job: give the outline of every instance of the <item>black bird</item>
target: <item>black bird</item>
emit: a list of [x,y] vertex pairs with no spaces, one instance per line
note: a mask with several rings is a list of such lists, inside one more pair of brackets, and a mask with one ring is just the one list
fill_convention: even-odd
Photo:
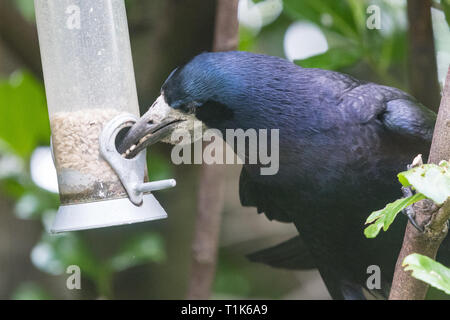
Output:
[[[173,71],[162,87],[160,97],[129,133],[122,146],[129,146],[148,133],[149,139],[139,142],[135,152],[159,140],[172,130],[182,126],[189,128],[196,118],[208,127],[217,129],[225,133],[225,129],[279,129],[279,172],[274,175],[260,175],[260,164],[243,166],[239,183],[239,193],[242,205],[255,207],[270,219],[294,223],[299,232],[300,237],[250,256],[254,260],[264,262],[277,267],[296,268],[317,267],[333,299],[363,299],[369,293],[384,297],[388,294],[407,219],[402,215],[387,232],[383,232],[375,239],[366,239],[363,233],[365,220],[372,211],[377,210],[401,196],[400,186],[396,178],[397,173],[404,170],[416,155],[422,153],[426,160],[430,146],[436,115],[408,94],[398,89],[358,80],[346,74],[318,69],[302,68],[284,59],[244,52],[202,53],[185,65]],[[367,290],[366,283],[368,276],[367,268],[372,265],[380,266],[382,284],[380,290]],[[448,264],[450,259],[448,252],[437,259]],[[447,239],[440,251],[449,245]]]

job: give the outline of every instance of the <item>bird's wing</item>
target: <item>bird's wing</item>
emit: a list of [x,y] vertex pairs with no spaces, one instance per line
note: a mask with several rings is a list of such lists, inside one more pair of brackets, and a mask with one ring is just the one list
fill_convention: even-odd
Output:
[[256,207],[258,213],[264,213],[269,220],[276,220],[282,222],[292,222],[292,220],[286,210],[285,210],[274,201],[282,197],[277,197],[276,190],[267,186],[261,185],[253,179],[251,177],[247,171],[246,165],[244,166],[241,171],[239,183],[239,193],[241,205],[244,206]]
[[364,83],[344,93],[341,97],[338,107],[344,118],[361,123],[369,123],[375,121],[380,122],[385,128],[394,133],[410,137],[417,138],[431,142],[436,116],[434,112],[424,106],[414,98],[401,90],[372,83]]
[[289,240],[276,245],[247,255],[248,259],[253,262],[263,263],[276,268],[303,270],[313,269],[316,268],[316,264],[307,247],[299,235]]

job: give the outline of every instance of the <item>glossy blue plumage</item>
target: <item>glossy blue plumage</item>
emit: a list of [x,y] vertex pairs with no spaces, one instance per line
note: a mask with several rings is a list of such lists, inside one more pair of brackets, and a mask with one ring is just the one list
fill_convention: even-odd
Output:
[[[203,53],[172,74],[162,87],[167,103],[174,108],[194,110],[197,117],[209,126],[223,131],[228,128],[248,128],[280,129],[280,170],[276,176],[261,176],[258,165],[245,165],[242,171],[239,191],[242,204],[255,207],[272,219],[294,223],[334,298],[360,298],[358,290],[366,284],[368,266],[374,264],[381,266],[383,288],[378,292],[384,295],[388,292],[406,221],[403,217],[396,221],[391,229],[376,239],[368,240],[363,236],[364,222],[369,214],[401,196],[396,176],[418,153],[428,154],[436,115],[402,90],[357,80],[345,74],[317,69],[305,69],[279,58],[242,52]],[[290,245],[290,257],[296,262],[295,245]],[[292,267],[294,263],[284,263]]]

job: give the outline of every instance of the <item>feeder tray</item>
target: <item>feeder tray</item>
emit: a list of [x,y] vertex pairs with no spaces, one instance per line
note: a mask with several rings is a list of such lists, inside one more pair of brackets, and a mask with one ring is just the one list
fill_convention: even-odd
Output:
[[122,225],[161,219],[167,218],[167,214],[152,194],[147,194],[143,196],[143,204],[139,207],[132,204],[128,198],[118,199],[71,205],[66,205],[60,206],[50,231],[56,233],[105,227]]

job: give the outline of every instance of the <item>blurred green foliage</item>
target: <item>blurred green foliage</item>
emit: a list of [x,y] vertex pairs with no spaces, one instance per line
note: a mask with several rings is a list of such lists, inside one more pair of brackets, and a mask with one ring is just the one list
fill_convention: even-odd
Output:
[[46,292],[42,287],[35,283],[31,282],[26,282],[19,285],[14,292],[11,297],[14,300],[47,300],[52,299],[51,295]]
[[[163,236],[155,231],[142,231],[124,240],[122,246],[105,257],[98,257],[82,233],[72,233],[53,236],[46,232],[59,204],[58,195],[40,188],[32,181],[29,170],[30,155],[37,146],[49,146],[50,133],[43,84],[24,71],[17,71],[7,78],[0,80],[0,192],[16,200],[15,215],[21,219],[34,219],[42,222],[42,236],[31,252],[31,260],[38,270],[50,275],[62,275],[69,265],[78,265],[83,271],[83,275],[96,285],[98,296],[112,298],[114,277],[118,273],[143,264],[164,262],[167,255]],[[254,0],[267,15],[259,28],[253,29],[241,24],[239,49],[284,57],[283,42],[286,31],[291,24],[297,21],[306,21],[319,27],[327,39],[329,51],[295,62],[302,66],[344,71],[373,81],[377,81],[403,89],[407,88],[406,74],[407,62],[406,1],[374,0],[283,0],[281,14],[276,0]],[[269,289],[260,285],[260,278],[250,270],[242,269],[242,263],[222,251],[213,292],[238,297],[281,297],[289,284],[283,284],[275,279]],[[149,155],[150,180],[164,179],[172,176],[171,166],[162,155],[151,150]],[[51,297],[40,283],[26,282],[19,285],[11,296],[15,299],[47,299]],[[366,28],[367,7],[372,4],[378,5],[382,13],[382,30]],[[16,6],[29,21],[34,21],[33,1],[28,0],[15,0]],[[447,21],[450,20],[450,0],[441,0],[440,4],[446,15]],[[127,7],[135,0],[126,0]],[[448,42],[437,46],[448,46]]]
[[35,17],[34,5],[34,1],[28,0],[14,0],[14,2],[17,7],[24,17],[30,21],[33,22]]
[[316,68],[317,66],[321,66],[321,68],[331,70],[338,70],[355,63],[359,60],[361,56],[361,52],[356,48],[333,48],[326,51],[325,53],[317,55],[301,60],[297,60],[297,63],[306,68]]
[[[216,272],[216,276],[213,285],[213,293],[219,298],[230,298],[253,297],[258,298],[269,297],[273,299],[280,299],[290,290],[294,290],[298,288],[298,283],[292,281],[292,279],[274,277],[261,281],[262,272],[256,272],[252,265],[242,263],[247,259],[241,255],[237,256],[228,250],[221,250],[219,254],[219,262]],[[266,266],[260,266],[263,268],[270,268]],[[283,271],[288,273],[290,271]]]
[[28,157],[38,144],[49,144],[50,129],[46,106],[45,94],[42,83],[40,83],[28,73],[24,72],[15,72],[7,79],[0,82],[0,136],[19,156]]
[[[347,0],[343,1],[317,0],[283,0],[284,10],[280,17],[273,23],[254,33],[247,27],[240,27],[240,49],[248,51],[259,51],[266,46],[263,44],[272,33],[280,34],[280,25],[282,30],[281,37],[282,37],[288,26],[295,21],[305,21],[316,25],[324,34],[327,40],[329,48],[328,52],[294,62],[304,67],[312,67],[333,70],[339,70],[353,73],[351,68],[357,65],[359,68],[373,73],[372,80],[376,80],[402,89],[406,89],[405,77],[407,65],[406,61],[407,47],[406,20],[406,1],[402,4],[397,1]],[[376,4],[380,10],[381,29],[368,29],[365,23],[372,13],[367,11],[368,6]],[[270,54],[283,55],[283,51],[271,50]],[[282,39],[278,45],[283,46]]]
[[447,22],[450,26],[450,0],[440,0],[442,1],[440,3],[442,7],[446,17]]
[[150,262],[160,263],[164,261],[166,257],[163,240],[160,235],[152,232],[146,232],[134,236],[126,240],[121,248],[117,252],[106,259],[100,259],[93,254],[88,245],[77,233],[69,233],[61,235],[51,235],[44,233],[40,241],[33,249],[31,253],[31,259],[35,266],[42,271],[54,275],[60,275],[64,273],[69,265],[76,265],[83,271],[83,276],[89,279],[95,284],[100,296],[104,298],[113,298],[112,286],[114,273],[123,271],[136,266]]
[[[8,78],[0,81],[0,191],[16,200],[14,210],[17,217],[21,219],[37,219],[42,221],[43,229],[41,240],[36,244],[31,253],[31,261],[40,271],[53,275],[62,275],[70,265],[78,265],[83,272],[83,276],[95,284],[99,296],[113,298],[112,286],[114,274],[142,264],[163,262],[166,256],[163,239],[157,232],[141,232],[124,241],[122,248],[106,259],[101,259],[94,254],[89,245],[80,233],[69,233],[58,235],[49,235],[47,231],[58,207],[59,201],[58,195],[41,188],[32,181],[28,167],[31,154],[36,147],[49,144],[50,131],[43,85],[27,72],[19,71],[14,73]],[[26,283],[17,288],[12,297],[16,299],[45,299],[49,297],[39,285],[34,283]],[[150,167],[156,179],[168,177],[170,168],[161,156],[154,154]]]

